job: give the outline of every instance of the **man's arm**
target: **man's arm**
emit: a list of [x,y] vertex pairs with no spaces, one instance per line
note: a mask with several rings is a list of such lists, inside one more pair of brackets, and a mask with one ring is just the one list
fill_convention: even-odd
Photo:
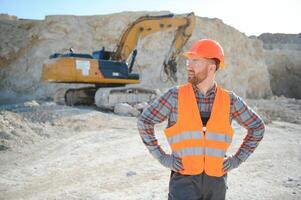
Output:
[[140,136],[143,142],[146,146],[149,151],[152,155],[155,158],[164,166],[169,168],[175,171],[181,170],[182,168],[181,160],[165,153],[163,149],[159,145],[154,132],[154,125],[162,122],[166,120],[172,112],[173,108],[177,102],[175,95],[177,88],[172,88],[157,99],[150,105],[146,108],[144,110],[138,119],[137,124]]
[[263,121],[256,112],[251,109],[241,98],[234,93],[230,93],[231,103],[231,119],[235,120],[243,127],[247,129],[247,133],[243,141],[243,142],[234,156],[230,157],[225,161],[224,166],[225,171],[229,171],[232,169],[237,167],[249,157],[255,150],[259,143],[262,139],[264,134],[265,128]]

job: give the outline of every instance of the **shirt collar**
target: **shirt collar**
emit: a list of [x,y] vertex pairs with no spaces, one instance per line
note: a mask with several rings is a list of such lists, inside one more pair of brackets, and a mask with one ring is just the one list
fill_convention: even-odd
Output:
[[193,91],[194,89],[195,94],[198,94],[205,97],[208,96],[213,95],[211,94],[215,94],[217,86],[217,84],[218,83],[214,82],[214,85],[207,91],[205,95],[203,95],[199,89],[196,87],[198,86],[192,85],[193,87]]

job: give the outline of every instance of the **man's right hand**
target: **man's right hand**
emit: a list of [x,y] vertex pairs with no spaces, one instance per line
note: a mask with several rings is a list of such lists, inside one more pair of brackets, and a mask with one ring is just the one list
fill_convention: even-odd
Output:
[[162,165],[176,172],[178,172],[184,169],[183,167],[181,158],[174,156],[175,155],[166,154],[162,148],[158,145],[154,146],[148,146],[148,149],[153,157],[157,159]]
[[158,159],[161,164],[166,167],[172,170],[173,171],[177,172],[183,170],[183,167],[181,158],[177,157],[176,157],[173,155],[168,154],[164,154]]

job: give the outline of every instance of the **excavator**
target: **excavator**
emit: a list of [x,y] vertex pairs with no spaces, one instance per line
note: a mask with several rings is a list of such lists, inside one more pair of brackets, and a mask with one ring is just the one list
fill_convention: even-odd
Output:
[[53,53],[43,65],[42,76],[42,80],[50,82],[60,83],[85,84],[93,84],[95,87],[69,88],[70,89],[62,88],[57,90],[54,96],[54,100],[57,104],[72,105],[87,105],[96,104],[96,106],[103,108],[111,108],[118,103],[127,103],[131,104],[139,102],[147,102],[157,95],[156,90],[136,87],[127,87],[128,84],[136,84],[140,83],[140,78],[139,74],[133,72],[133,68],[137,54],[137,43],[143,38],[153,33],[162,31],[175,30],[175,34],[172,43],[163,63],[163,70],[168,80],[176,82],[177,59],[183,47],[191,36],[195,26],[195,16],[193,12],[187,14],[177,15],[173,14],[154,16],[147,15],[140,17],[128,26],[122,35],[114,51],[108,51],[104,48],[91,54],[81,53],[75,53],[71,47],[69,53]]

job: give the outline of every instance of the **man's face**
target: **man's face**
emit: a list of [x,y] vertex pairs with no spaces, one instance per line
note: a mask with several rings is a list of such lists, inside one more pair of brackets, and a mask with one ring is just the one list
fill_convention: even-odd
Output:
[[188,78],[188,82],[189,82],[194,85],[197,85],[205,80],[208,76],[209,70],[208,71],[209,63],[207,59],[198,58],[200,59],[188,59],[186,64],[187,68]]

